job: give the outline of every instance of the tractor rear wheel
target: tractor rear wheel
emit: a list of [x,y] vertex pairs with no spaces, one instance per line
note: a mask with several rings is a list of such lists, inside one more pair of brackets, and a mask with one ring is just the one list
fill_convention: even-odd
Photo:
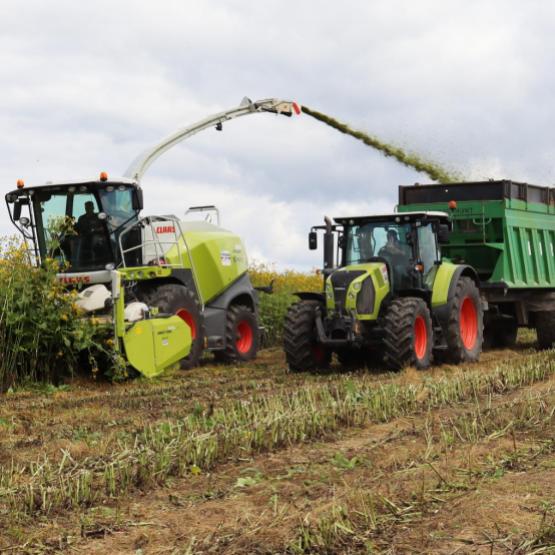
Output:
[[183,285],[172,283],[150,285],[146,284],[138,294],[139,298],[149,306],[158,308],[160,313],[169,314],[174,314],[182,318],[191,328],[192,343],[190,353],[179,362],[182,369],[189,369],[197,366],[202,354],[204,347],[205,329],[199,301],[197,297],[190,289]]
[[289,369],[294,372],[309,371],[328,367],[331,360],[331,351],[326,347],[317,341],[315,322],[317,309],[322,304],[317,301],[307,300],[301,300],[290,307],[285,319],[284,330],[284,349]]
[[220,361],[225,362],[241,362],[251,360],[255,358],[259,348],[260,342],[260,337],[257,318],[251,309],[243,305],[233,305],[228,308],[226,327],[226,346],[224,350],[215,352],[215,358]]
[[432,321],[429,309],[424,300],[412,297],[396,298],[388,307],[384,321],[384,363],[395,370],[399,370],[407,366],[414,366],[419,369],[429,368],[432,359],[433,337]]
[[478,360],[482,351],[483,337],[483,311],[479,291],[473,280],[468,277],[461,277],[457,283],[454,295],[449,308],[446,334],[447,350],[445,354],[446,360],[452,363],[469,362],[474,362]]
[[551,349],[555,341],[555,311],[544,311],[535,313],[535,324],[537,335],[538,345],[540,349]]

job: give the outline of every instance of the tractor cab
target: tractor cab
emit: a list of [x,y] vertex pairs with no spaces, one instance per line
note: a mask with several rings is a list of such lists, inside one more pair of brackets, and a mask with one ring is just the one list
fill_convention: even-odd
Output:
[[134,181],[109,182],[105,174],[101,174],[100,181],[45,185],[26,188],[20,181],[17,189],[6,194],[6,202],[11,220],[32,247],[37,263],[49,258],[57,260],[64,272],[78,273],[104,270],[119,266],[121,255],[118,247],[120,232],[131,223],[138,220],[142,204],[142,191]]
[[440,246],[447,238],[450,227],[448,215],[441,212],[414,212],[349,218],[336,218],[335,220],[342,228],[339,244],[341,251],[341,268],[372,262],[382,261],[386,264],[392,289],[397,292],[426,289],[426,278],[434,269],[441,259]]

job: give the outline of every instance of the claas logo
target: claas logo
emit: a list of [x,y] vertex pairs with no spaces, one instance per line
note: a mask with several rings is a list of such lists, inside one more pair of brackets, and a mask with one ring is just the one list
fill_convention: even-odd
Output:
[[175,227],[173,226],[158,226],[156,229],[156,233],[159,234],[171,233],[175,233]]
[[91,281],[91,276],[87,275],[83,275],[85,276],[63,276],[59,277],[59,281],[65,284],[89,284]]

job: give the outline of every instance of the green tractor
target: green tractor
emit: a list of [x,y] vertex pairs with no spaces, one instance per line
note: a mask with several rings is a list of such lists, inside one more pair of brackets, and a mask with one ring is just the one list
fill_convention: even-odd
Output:
[[441,246],[448,242],[452,224],[448,213],[437,211],[409,211],[395,214],[326,219],[325,226],[314,226],[309,235],[309,249],[317,249],[318,230],[324,230],[324,287],[321,293],[298,293],[299,301],[291,306],[286,318],[284,332],[284,348],[289,368],[293,371],[305,371],[327,367],[334,352],[343,366],[383,361],[388,368],[399,369],[411,365],[422,370],[430,365],[434,357],[455,363],[478,360],[482,350],[484,313],[485,304],[481,298],[478,275],[471,265],[453,263],[441,257]]
[[97,180],[92,180],[27,187],[19,180],[18,188],[5,195],[11,220],[27,242],[36,264],[41,265],[48,257],[60,262],[59,280],[80,291],[78,303],[87,314],[102,320],[114,339],[116,347],[136,370],[147,376],[155,376],[177,362],[184,368],[195,367],[205,349],[212,351],[219,360],[230,362],[250,360],[256,356],[260,339],[257,294],[249,279],[247,257],[244,245],[238,236],[220,227],[218,211],[212,206],[195,207],[192,212],[206,212],[205,221],[188,221],[172,215],[141,217],[143,206],[142,176],[155,159],[177,143],[204,129],[215,127],[219,131],[225,121],[245,115],[267,112],[289,116],[300,111],[296,103],[274,99],[253,102],[245,98],[239,107],[209,117],[170,136],[138,157],[122,178],[110,179],[104,171]]

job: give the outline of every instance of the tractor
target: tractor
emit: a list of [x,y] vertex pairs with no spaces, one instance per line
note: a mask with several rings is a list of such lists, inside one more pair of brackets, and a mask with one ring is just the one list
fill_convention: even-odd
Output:
[[449,212],[418,210],[379,215],[325,219],[325,225],[313,227],[309,234],[309,249],[317,249],[318,231],[323,230],[324,277],[323,292],[298,292],[299,301],[291,306],[286,317],[284,331],[284,348],[288,365],[292,371],[308,371],[328,366],[334,352],[343,366],[348,366],[383,361],[388,368],[399,369],[410,365],[422,370],[430,365],[434,357],[455,363],[478,360],[482,350],[485,303],[480,294],[478,274],[472,266],[443,259],[440,250],[449,240],[452,223]]
[[102,320],[113,335],[115,346],[135,369],[146,376],[155,376],[178,361],[183,369],[195,366],[205,350],[213,352],[217,359],[227,362],[246,361],[255,358],[260,342],[257,292],[249,280],[246,250],[240,238],[219,226],[219,215],[213,206],[194,207],[190,212],[207,212],[205,221],[187,221],[174,215],[143,216],[143,191],[140,183],[146,170],[159,156],[176,144],[202,130],[214,127],[219,131],[226,121],[242,116],[265,112],[290,116],[301,111],[296,103],[274,99],[253,102],[245,98],[238,107],[208,117],[171,135],[142,154],[132,163],[123,178],[112,179],[103,171],[97,179],[26,187],[22,180],[5,197],[10,218],[27,243],[35,264],[40,265],[50,258],[59,262],[59,279],[79,292],[78,305],[89,315]]

